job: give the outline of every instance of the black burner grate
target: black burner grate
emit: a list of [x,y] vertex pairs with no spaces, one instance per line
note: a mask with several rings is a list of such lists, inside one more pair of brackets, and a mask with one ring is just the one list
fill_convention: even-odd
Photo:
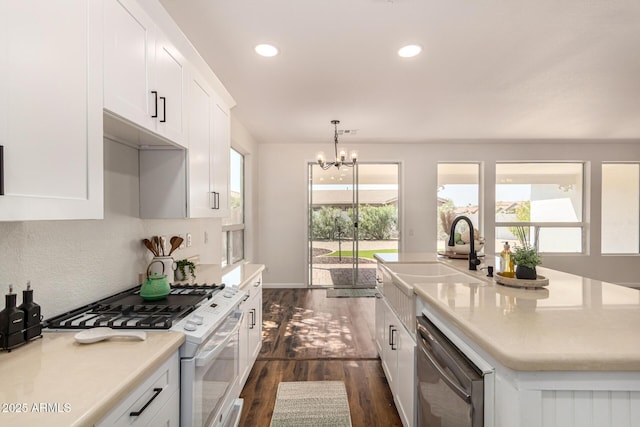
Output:
[[170,329],[173,322],[182,318],[194,310],[203,300],[210,299],[212,295],[222,289],[225,285],[199,285],[184,285],[172,287],[171,292],[167,297],[156,301],[146,301],[139,295],[140,285],[120,293],[64,314],[45,320],[44,327],[50,329],[83,329],[102,326],[110,327],[116,329]]

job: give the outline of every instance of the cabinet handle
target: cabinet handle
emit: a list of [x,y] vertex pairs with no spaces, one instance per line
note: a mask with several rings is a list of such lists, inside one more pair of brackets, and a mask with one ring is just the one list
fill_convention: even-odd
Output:
[[[163,102],[163,119],[159,121],[162,123],[166,122],[166,98],[164,97],[160,97],[160,101],[161,99]],[[157,115],[157,112],[156,113]]]
[[4,146],[0,145],[0,196],[4,195],[4,159],[3,150]]
[[392,346],[392,330],[394,327],[394,325],[389,325],[388,341],[388,345]]
[[154,394],[147,402],[139,411],[130,412],[130,416],[137,416],[141,415],[144,411],[152,402],[163,390],[163,388],[153,388]]
[[251,316],[251,322],[250,329],[252,329],[255,327],[256,323],[256,309],[252,309],[250,310]]
[[390,335],[391,341],[391,349],[393,350],[397,350],[397,343],[395,343],[394,336],[395,336],[395,332],[397,332],[397,328],[396,330],[395,328],[391,330],[391,337]]
[[211,192],[210,193],[210,199],[211,197],[210,203],[211,209],[215,210],[218,209],[219,209],[219,193],[214,191],[213,191]]
[[151,91],[152,94],[154,94],[155,102],[155,113],[150,117],[154,118],[157,118],[158,110],[158,95],[157,91]]

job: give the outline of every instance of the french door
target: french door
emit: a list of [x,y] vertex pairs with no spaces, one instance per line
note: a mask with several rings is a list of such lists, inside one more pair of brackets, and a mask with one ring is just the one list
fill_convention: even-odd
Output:
[[376,251],[386,252],[397,251],[398,243],[397,222],[398,176],[399,164],[377,164],[359,163],[352,167],[343,166],[339,169],[334,167],[324,170],[317,163],[308,163],[308,259],[309,271],[308,282],[310,286],[361,287],[375,287],[375,262],[371,255]]

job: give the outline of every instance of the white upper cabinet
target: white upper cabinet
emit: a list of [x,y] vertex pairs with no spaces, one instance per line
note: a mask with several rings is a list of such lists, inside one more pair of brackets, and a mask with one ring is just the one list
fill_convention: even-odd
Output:
[[189,147],[187,151],[166,149],[140,149],[140,215],[144,218],[206,218],[227,216],[229,212],[228,208],[230,145],[230,121],[229,110],[208,85],[206,80],[194,72],[189,72],[187,77],[186,140]]
[[218,217],[225,217],[229,215],[229,191],[230,149],[231,144],[230,129],[230,111],[220,99],[216,99],[213,118],[214,128],[214,137],[212,167],[212,190],[216,198],[215,210]]
[[190,78],[188,86],[188,126],[189,150],[188,154],[189,174],[188,188],[189,194],[189,217],[213,217],[216,199],[213,188],[212,164],[214,160],[213,139],[213,110],[215,106],[213,93],[204,83],[203,79]]
[[40,0],[2,0],[0,4],[0,144],[3,148],[4,158],[0,168],[4,181],[4,195],[0,195],[0,221],[67,219],[97,219],[103,217],[103,178],[102,97],[103,70],[102,53],[103,20],[101,2],[78,0],[60,1]]
[[104,108],[114,115],[159,135],[179,146],[185,146],[184,89],[186,60],[145,12],[134,0],[105,0],[104,89]]

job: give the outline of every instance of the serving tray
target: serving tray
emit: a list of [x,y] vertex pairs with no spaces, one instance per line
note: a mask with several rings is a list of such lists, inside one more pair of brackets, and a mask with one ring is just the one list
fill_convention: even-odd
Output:
[[507,277],[498,272],[495,274],[494,279],[497,283],[502,285],[520,288],[530,289],[541,288],[549,285],[549,279],[538,274],[537,279],[533,280],[529,279],[522,279]]

